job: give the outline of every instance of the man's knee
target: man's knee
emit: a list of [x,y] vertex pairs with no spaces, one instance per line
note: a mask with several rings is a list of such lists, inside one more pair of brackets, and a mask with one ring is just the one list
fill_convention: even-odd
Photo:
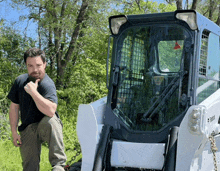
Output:
[[59,124],[59,118],[58,120],[57,116],[54,115],[53,117],[44,116],[40,122],[39,121],[38,127],[49,128],[53,128],[58,126]]
[[52,118],[47,116],[44,116],[40,122],[39,121],[38,127],[38,131],[39,137],[40,137],[42,141],[48,141],[48,139],[50,139],[52,133],[53,135],[53,132],[57,132],[57,131],[61,133],[62,131],[62,127],[58,118],[54,115]]
[[51,125],[52,124],[51,120],[52,122],[52,118],[48,116],[44,116],[39,123],[38,126],[44,125],[44,126],[48,124]]

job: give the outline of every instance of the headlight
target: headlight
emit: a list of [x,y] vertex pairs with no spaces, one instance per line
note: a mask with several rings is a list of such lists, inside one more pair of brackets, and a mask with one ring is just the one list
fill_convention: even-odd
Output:
[[123,24],[127,22],[127,18],[124,16],[112,16],[114,17],[110,17],[109,21],[110,19],[110,27],[112,34],[118,34],[120,28]]
[[198,28],[196,20],[196,13],[192,11],[193,12],[181,12],[176,14],[176,18],[178,19],[186,22],[192,30],[196,30]]

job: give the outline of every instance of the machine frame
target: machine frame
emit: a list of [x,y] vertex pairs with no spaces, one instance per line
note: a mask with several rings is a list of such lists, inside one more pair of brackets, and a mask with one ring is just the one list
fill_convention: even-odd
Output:
[[[109,55],[107,59],[107,78],[108,96],[90,104],[82,105],[79,106],[77,125],[77,132],[82,151],[82,171],[123,170],[137,170],[177,171],[196,170],[203,171],[220,168],[220,153],[217,149],[220,145],[220,128],[219,124],[220,112],[220,91],[219,87],[220,75],[220,27],[205,17],[193,10],[178,10],[173,12],[154,14],[132,15],[126,15],[113,16],[109,18],[109,26],[112,34],[110,37],[108,54],[110,54],[111,38],[113,38],[112,56],[111,60],[110,77],[108,71]],[[168,80],[168,90],[163,89],[162,93],[158,93],[157,98],[168,100],[163,94],[175,93],[169,90],[173,88],[186,92],[178,96],[178,106],[180,101],[183,108],[181,112],[168,122],[168,124],[157,129],[153,127],[151,132],[148,128],[141,129],[129,127],[113,110],[120,103],[112,101],[119,98],[113,98],[115,94],[123,94],[116,89],[119,85],[121,74],[124,70],[123,66],[119,64],[120,38],[129,28],[136,27],[134,28],[158,25],[178,25],[187,30],[182,36],[186,36],[183,49],[186,59],[180,57],[180,71],[175,73],[169,72],[167,77],[176,76],[181,77],[173,82]],[[145,111],[142,115],[142,125],[147,124],[151,124],[154,118],[151,114],[155,110],[150,108],[148,113]],[[158,108],[165,104],[156,99],[152,105]],[[163,34],[172,30],[172,27],[164,28]],[[187,83],[186,89],[181,88]],[[160,72],[166,76],[166,72]],[[152,63],[152,59],[148,60]],[[171,98],[170,94],[167,98]],[[160,91],[156,85],[157,90]],[[147,27],[148,30],[152,29]],[[177,84],[176,88],[174,84]]]

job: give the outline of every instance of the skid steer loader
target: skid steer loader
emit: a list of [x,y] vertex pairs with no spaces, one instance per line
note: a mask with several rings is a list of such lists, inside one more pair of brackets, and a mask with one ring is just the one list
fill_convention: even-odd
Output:
[[85,171],[154,171],[213,171],[220,170],[220,139],[220,91],[219,87],[220,75],[220,27],[200,14],[192,10],[178,10],[174,12],[137,15],[118,15],[109,17],[109,25],[111,33],[108,52],[111,56],[110,78],[109,75],[109,54],[107,60],[107,78],[108,96],[89,104],[83,104],[79,106],[77,125],[77,133],[82,152],[82,163],[77,165],[78,170]]

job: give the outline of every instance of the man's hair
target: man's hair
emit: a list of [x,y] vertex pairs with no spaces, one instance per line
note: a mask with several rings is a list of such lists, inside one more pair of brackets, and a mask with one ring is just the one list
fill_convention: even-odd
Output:
[[24,62],[26,63],[27,58],[30,57],[35,57],[40,56],[44,64],[46,60],[45,53],[44,51],[34,47],[35,48],[31,48],[27,50],[24,54]]

